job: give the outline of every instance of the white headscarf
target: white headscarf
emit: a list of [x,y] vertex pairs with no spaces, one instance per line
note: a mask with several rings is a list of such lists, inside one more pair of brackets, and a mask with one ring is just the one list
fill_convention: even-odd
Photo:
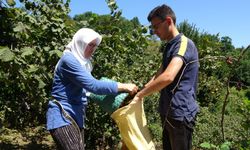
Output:
[[95,39],[96,39],[97,43],[96,42],[97,47],[101,42],[102,38],[98,33],[91,29],[87,28],[83,28],[79,30],[78,30],[73,37],[73,38],[70,43],[66,46],[66,51],[65,49],[64,53],[69,52],[71,52],[80,63],[84,69],[85,68],[88,72],[91,72],[93,68],[91,63],[90,59],[86,59],[84,56],[84,51],[85,51],[88,44]]

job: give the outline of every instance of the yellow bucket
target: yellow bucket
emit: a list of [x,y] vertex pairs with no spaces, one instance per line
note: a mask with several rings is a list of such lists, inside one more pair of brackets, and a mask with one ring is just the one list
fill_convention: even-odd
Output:
[[139,102],[133,103],[128,104],[128,105],[116,110],[116,111],[111,114],[112,120],[113,118],[116,123],[120,131],[123,142],[124,142],[129,150],[155,150],[155,146],[152,140],[152,138],[149,130],[147,126],[147,123],[144,111],[143,102],[143,100],[140,100]]

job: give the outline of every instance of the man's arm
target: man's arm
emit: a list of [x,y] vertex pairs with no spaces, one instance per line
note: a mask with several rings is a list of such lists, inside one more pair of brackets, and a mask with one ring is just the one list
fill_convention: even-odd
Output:
[[183,64],[183,60],[179,57],[174,57],[171,61],[167,68],[165,69],[163,73],[159,74],[159,76],[157,77],[155,76],[154,80],[152,80],[146,84],[146,86],[140,91],[136,94],[135,99],[141,99],[146,96],[150,95],[155,92],[162,90],[163,88],[167,86],[173,82],[176,76],[180,70]]
[[156,73],[149,82],[148,82],[143,86],[146,87],[160,75],[163,71],[163,67],[162,64]]

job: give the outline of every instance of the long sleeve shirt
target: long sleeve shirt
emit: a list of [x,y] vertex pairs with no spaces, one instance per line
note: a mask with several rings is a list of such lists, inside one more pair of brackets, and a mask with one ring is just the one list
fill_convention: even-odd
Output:
[[[54,99],[60,102],[64,109],[76,122],[80,128],[84,128],[86,115],[85,116],[86,109],[87,103],[88,105],[86,94],[87,91],[92,93],[99,94],[118,94],[118,87],[117,82],[110,82],[98,80],[93,77],[89,72],[84,69],[78,61],[73,55],[72,53],[68,52],[63,55],[59,61],[55,70],[51,94]],[[47,115],[46,113],[47,121],[47,130],[58,128],[64,126],[72,123],[67,119],[63,115],[59,107],[53,101],[49,101],[48,106]]]

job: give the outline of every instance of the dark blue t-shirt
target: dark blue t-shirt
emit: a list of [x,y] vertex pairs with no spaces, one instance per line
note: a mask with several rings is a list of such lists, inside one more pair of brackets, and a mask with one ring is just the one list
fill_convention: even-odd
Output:
[[169,64],[173,57],[181,57],[184,63],[181,69],[172,83],[163,89],[161,91],[160,101],[159,106],[159,110],[161,115],[167,115],[171,118],[182,121],[185,117],[189,121],[193,119],[199,110],[198,106],[196,102],[196,96],[198,77],[198,70],[199,66],[198,59],[198,54],[197,49],[193,42],[182,34],[178,34],[175,38],[168,42],[164,50],[163,55],[163,60],[162,64],[163,66],[163,70],[165,70]]

